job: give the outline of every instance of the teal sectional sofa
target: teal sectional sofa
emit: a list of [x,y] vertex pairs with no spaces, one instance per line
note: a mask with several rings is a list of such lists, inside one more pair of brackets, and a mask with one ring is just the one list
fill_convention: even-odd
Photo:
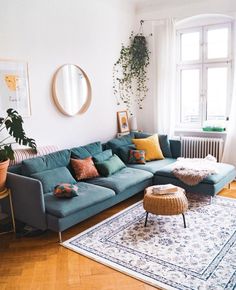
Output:
[[[61,232],[78,223],[124,200],[142,191],[147,187],[154,184],[159,184],[172,183],[186,188],[180,181],[175,180],[169,171],[171,166],[180,155],[180,141],[176,140],[168,140],[167,135],[159,135],[159,141],[165,159],[147,162],[145,165],[127,163],[128,153],[131,147],[133,149],[132,138],[145,138],[151,135],[137,132],[129,134],[121,138],[115,138],[102,145],[101,142],[95,142],[91,144],[70,149],[58,151],[47,155],[31,159],[23,160],[21,164],[10,167],[7,179],[7,186],[11,189],[12,193],[15,215],[16,219],[41,230],[49,229],[59,233],[59,239],[61,242]],[[89,156],[95,156],[108,149],[112,149],[113,153],[118,155],[127,166],[108,177],[99,177],[77,182],[70,164],[70,157],[83,159]],[[213,195],[235,178],[235,168],[229,165],[222,165],[221,174],[206,178],[203,183],[194,188],[198,192]],[[79,191],[79,195],[70,199],[59,199],[53,195],[53,189],[59,182],[77,184]],[[186,189],[191,191],[191,187]]]
[[[7,186],[11,189],[14,204],[15,218],[18,220],[41,230],[49,229],[58,232],[60,241],[61,241],[61,232],[74,225],[116,204],[126,199],[143,190],[152,184],[153,180],[153,174],[144,170],[140,170],[126,167],[109,177],[100,177],[96,179],[77,182],[73,175],[74,173],[70,165],[70,158],[76,156],[82,159],[102,152],[103,148],[101,142],[95,142],[88,145],[70,149],[58,151],[44,156],[25,160],[19,165],[9,168],[7,180]],[[53,195],[53,188],[61,182],[77,184],[79,189],[79,195],[70,199],[59,199]]]
[[[175,177],[172,172],[172,168],[173,164],[180,155],[181,149],[180,141],[176,140],[172,140],[168,141],[167,135],[159,135],[159,140],[162,151],[165,159],[161,160],[147,162],[145,165],[141,164],[137,164],[129,165],[128,166],[136,169],[140,169],[145,170],[150,172],[154,174],[153,180],[153,184],[173,184],[180,187],[184,188],[186,192],[204,194],[209,195],[212,197],[222,190],[225,186],[234,180],[236,176],[236,172],[235,167],[229,164],[221,163],[217,163],[216,165],[218,173],[207,177],[200,183],[194,186],[190,186],[184,183]],[[124,162],[127,162],[127,157],[124,153],[127,146],[132,146],[132,143],[127,136],[126,141],[114,139],[108,142],[108,147],[114,149],[112,150],[122,158]],[[146,138],[152,135],[149,133],[141,133],[137,132],[133,134],[135,138]]]

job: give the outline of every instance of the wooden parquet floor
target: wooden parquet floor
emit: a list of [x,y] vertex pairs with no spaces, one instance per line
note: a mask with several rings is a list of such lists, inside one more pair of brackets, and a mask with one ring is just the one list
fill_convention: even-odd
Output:
[[[8,290],[12,289],[27,290],[65,290],[69,289],[90,290],[154,290],[155,288],[142,282],[121,273],[67,249],[59,245],[58,240],[58,234],[48,231],[37,237],[29,237],[15,238],[14,234],[8,234],[0,237],[0,290]],[[63,233],[63,241],[79,233],[125,208],[138,201],[143,197],[139,194],[122,203],[115,206],[71,228]],[[219,195],[236,198],[236,182],[231,184],[231,189],[224,189]]]

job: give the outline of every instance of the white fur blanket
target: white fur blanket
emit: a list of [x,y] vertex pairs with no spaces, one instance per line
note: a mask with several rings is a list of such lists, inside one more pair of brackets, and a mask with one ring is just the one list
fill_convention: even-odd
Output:
[[175,162],[172,169],[172,173],[179,179],[183,182],[188,185],[196,185],[201,182],[204,178],[210,175],[218,173],[215,164],[216,164],[216,160],[213,156],[209,155],[204,159],[200,158],[179,158],[178,157],[177,162]]

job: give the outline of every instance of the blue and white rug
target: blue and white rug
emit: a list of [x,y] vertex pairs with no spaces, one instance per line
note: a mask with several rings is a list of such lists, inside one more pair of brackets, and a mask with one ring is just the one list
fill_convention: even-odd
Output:
[[209,200],[189,200],[189,209],[186,215],[187,228],[183,227],[182,216],[156,216],[149,213],[147,228],[144,227],[145,213],[141,201],[119,213],[72,238],[64,242],[63,246],[138,279],[162,289],[192,289],[205,290],[236,289],[236,200],[227,198],[217,197],[210,206]]

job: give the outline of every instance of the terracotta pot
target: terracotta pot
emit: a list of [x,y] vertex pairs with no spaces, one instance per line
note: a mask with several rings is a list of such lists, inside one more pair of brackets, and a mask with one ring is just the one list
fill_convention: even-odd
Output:
[[7,171],[9,164],[9,160],[10,162],[9,158],[8,160],[1,162],[0,163],[0,192],[4,190],[3,189],[5,188],[6,179],[7,175]]

